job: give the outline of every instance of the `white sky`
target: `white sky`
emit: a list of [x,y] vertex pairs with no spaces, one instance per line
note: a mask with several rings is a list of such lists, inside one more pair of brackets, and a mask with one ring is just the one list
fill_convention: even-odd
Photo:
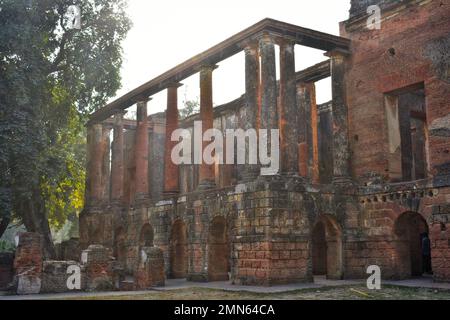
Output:
[[[122,78],[122,87],[111,101],[195,55],[206,50],[238,32],[267,17],[335,35],[339,34],[339,22],[347,19],[351,0],[228,0],[224,1],[210,0],[163,0],[159,1],[141,0],[129,0],[128,14],[134,24],[123,44],[124,52],[124,61],[121,72]],[[214,104],[218,105],[231,101],[244,93],[244,54],[240,53],[220,63],[218,68],[213,72],[213,88]],[[324,52],[296,45],[296,70],[298,71],[325,59]],[[179,88],[179,108],[185,99],[192,100],[199,96],[199,82],[198,74],[183,80],[184,86]],[[166,110],[166,91],[162,91],[149,102],[149,114]],[[326,79],[317,84],[318,104],[331,100],[330,81]]]

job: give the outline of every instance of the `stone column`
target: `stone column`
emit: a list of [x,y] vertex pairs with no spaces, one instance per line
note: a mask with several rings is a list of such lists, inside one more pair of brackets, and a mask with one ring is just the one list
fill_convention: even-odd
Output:
[[351,173],[350,170],[348,126],[348,110],[346,98],[345,81],[345,53],[338,51],[333,51],[327,53],[331,60],[332,95],[333,101],[332,107],[333,121],[333,182],[338,184],[350,182]]
[[299,111],[296,101],[296,93],[295,56],[294,49],[295,43],[283,38],[280,42],[280,103],[281,121],[280,136],[281,142],[280,146],[281,168],[282,173],[294,175],[298,175],[298,149],[299,129],[298,125]]
[[302,141],[300,142],[301,156],[302,161],[301,165],[302,171],[306,171],[306,175],[313,183],[317,183],[319,180],[319,170],[318,147],[318,120],[316,99],[315,84],[313,83],[300,83],[298,87],[298,95],[301,112],[304,116],[304,119],[300,119],[300,126],[303,131],[302,137]]
[[123,120],[123,116],[125,112],[119,112],[114,115],[114,121],[112,150],[111,171],[111,197],[112,203],[119,204],[123,201],[124,189],[124,143]]
[[135,192],[137,201],[143,201],[149,198],[148,168],[149,141],[148,128],[147,103],[150,99],[147,98],[142,100],[137,103],[137,124],[135,142]]
[[[260,115],[259,104],[260,76],[259,47],[256,41],[245,46],[245,84],[246,88],[245,103],[245,116],[243,120],[242,126],[244,130],[252,129],[257,130],[259,126],[258,124]],[[260,172],[259,165],[255,164],[252,165],[246,162],[246,164],[238,167],[241,172],[239,174],[241,181],[239,182],[246,182],[254,180],[257,178]],[[248,157],[250,146],[246,140],[246,160]],[[258,149],[258,145],[252,147],[256,152]]]
[[103,154],[102,141],[103,135],[102,128],[102,124],[95,124],[89,129],[91,132],[90,161],[89,179],[90,183],[90,203],[93,207],[101,204],[102,196],[102,176]]
[[86,166],[85,189],[85,194],[84,199],[87,207],[91,205],[92,192],[91,187],[93,175],[92,172],[93,164],[92,160],[93,152],[94,131],[92,125],[88,125],[87,127],[86,144]]
[[[269,35],[264,35],[259,42],[259,46],[261,58],[261,88],[260,92],[261,100],[261,108],[260,127],[267,130],[268,142],[267,150],[270,154],[271,146],[271,134],[270,129],[279,129],[279,122],[277,106],[277,93],[276,70],[275,49],[273,40]],[[276,172],[272,173],[276,175]]]
[[164,194],[175,194],[179,192],[179,175],[178,166],[172,161],[171,157],[171,153],[173,148],[177,143],[176,141],[172,143],[171,138],[172,134],[178,127],[178,98],[177,91],[181,84],[175,83],[170,85],[167,89],[167,99],[166,122],[166,138],[165,143],[164,166]]
[[298,160],[299,176],[307,179],[308,173],[307,167],[308,163],[308,155],[306,137],[306,127],[310,122],[306,117],[306,96],[305,94],[306,90],[304,82],[297,84],[297,106],[299,111],[298,126]]
[[102,199],[105,203],[109,203],[110,198],[111,176],[111,153],[110,155],[111,149],[111,142],[110,135],[112,127],[109,125],[103,124],[102,133],[102,180]]
[[[202,135],[207,130],[213,128],[213,102],[212,79],[212,72],[218,67],[214,65],[215,66],[205,66],[201,68],[200,75],[200,118],[202,122]],[[199,169],[199,189],[210,189],[215,187],[215,177],[214,164],[210,165],[204,163],[203,158],[203,150],[210,142],[202,142],[202,160]]]

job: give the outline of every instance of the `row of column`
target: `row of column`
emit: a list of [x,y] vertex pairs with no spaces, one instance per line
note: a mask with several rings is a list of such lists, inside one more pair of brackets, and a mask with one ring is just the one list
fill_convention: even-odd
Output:
[[[266,150],[270,150],[270,129],[280,129],[280,171],[275,173],[290,174],[298,174],[298,138],[299,130],[298,123],[299,111],[297,107],[296,88],[294,42],[287,39],[275,39],[271,36],[266,34],[245,45],[245,75],[246,93],[245,104],[247,119],[243,129],[268,129],[268,146]],[[259,166],[245,165],[241,174],[244,181],[252,180],[259,175]],[[278,85],[276,77],[276,65],[275,46],[276,42],[280,47],[280,80]]]
[[[134,188],[135,194],[135,203],[145,202],[149,198],[148,163],[149,147],[147,103],[151,99],[144,97],[137,102],[137,122],[135,138],[134,155],[135,184]],[[178,168],[171,159],[171,151],[177,142],[171,141],[172,132],[178,128],[178,88],[180,83],[168,84],[167,91],[166,132],[164,162],[164,194],[175,194],[179,192],[179,173]],[[102,171],[103,165],[102,160],[103,124],[95,124],[90,127],[89,151],[90,156],[88,173],[89,177],[88,193],[88,200],[91,205],[101,204],[104,197],[102,190],[104,182],[102,178]],[[111,163],[111,202],[117,204],[123,202],[124,192],[124,139],[123,110],[114,115],[114,138],[112,146]],[[201,101],[200,105],[203,124],[203,131],[213,127],[212,73],[216,66],[205,66],[200,72]],[[214,166],[205,164],[199,167],[200,185],[205,188],[214,187]]]
[[[245,105],[247,116],[243,129],[280,129],[280,174],[308,176],[314,181],[318,181],[318,171],[317,110],[315,100],[315,83],[296,83],[294,42],[286,38],[275,38],[266,34],[245,45],[245,82],[246,88]],[[344,55],[338,51],[329,53],[331,61],[332,93],[333,99],[333,148],[334,182],[347,181],[350,174],[348,140],[348,129],[344,74]],[[147,103],[150,99],[143,96],[137,103],[137,123],[135,139],[135,193],[137,202],[147,200],[149,196],[148,165],[149,149]],[[179,82],[167,85],[166,133],[164,163],[164,193],[175,194],[179,192],[178,168],[171,159],[171,151],[176,143],[171,141],[172,132],[179,127],[177,99]],[[123,202],[124,190],[124,139],[123,110],[114,115],[114,136],[111,161],[111,200],[115,203]],[[89,173],[91,202],[100,201],[102,196],[102,157],[98,149],[102,142],[102,124],[93,124],[90,142],[94,148],[91,154]],[[212,75],[217,66],[208,64],[200,69],[200,117],[204,131],[213,127],[213,108]],[[214,165],[202,163],[199,168],[199,189],[207,189],[215,187]],[[242,175],[245,181],[255,179],[259,174],[259,165],[244,165]],[[280,82],[276,78],[275,43],[280,47]],[[204,141],[202,150],[209,143]]]
[[[332,88],[332,127],[333,139],[332,143],[333,159],[329,159],[333,162],[333,183],[338,185],[350,183],[351,179],[348,128],[348,111],[346,94],[345,89],[345,61],[346,53],[342,51],[337,50],[328,52],[324,55],[330,57],[330,64]],[[314,82],[297,83],[297,90],[299,102],[299,111],[301,115],[299,123],[299,172],[301,176],[310,178],[312,182],[319,183],[319,152],[318,129],[318,117],[316,99],[316,90]]]
[[[315,87],[315,83],[296,83],[294,42],[287,38],[275,38],[269,35],[264,35],[247,45],[245,49],[246,59],[246,93],[247,125],[244,129],[252,128],[271,129],[280,129],[280,174],[297,175],[310,178],[315,183],[319,181],[318,119]],[[350,179],[349,147],[348,132],[348,115],[345,91],[345,53],[340,51],[334,51],[326,53],[330,57],[331,69],[333,108],[333,174],[335,183],[347,183]],[[277,88],[276,73],[275,44],[279,44],[280,54],[280,80]],[[245,166],[243,177],[253,178],[260,173],[250,166]]]

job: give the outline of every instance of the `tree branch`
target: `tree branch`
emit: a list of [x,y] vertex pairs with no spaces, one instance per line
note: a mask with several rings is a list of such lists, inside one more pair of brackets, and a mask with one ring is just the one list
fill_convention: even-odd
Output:
[[59,21],[59,23],[64,33],[63,33],[59,47],[59,49],[58,53],[53,62],[50,66],[49,69],[49,73],[51,73],[62,70],[60,69],[62,68],[58,65],[65,59],[66,55],[66,46],[67,42],[71,40],[73,34],[73,30],[67,30],[64,25],[64,13],[65,11],[62,5],[58,5],[58,12],[60,16]]

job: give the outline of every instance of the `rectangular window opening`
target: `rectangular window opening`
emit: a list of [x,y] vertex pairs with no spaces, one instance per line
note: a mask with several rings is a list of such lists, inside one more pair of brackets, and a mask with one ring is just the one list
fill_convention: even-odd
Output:
[[427,178],[427,161],[426,146],[427,132],[426,117],[425,94],[423,83],[391,92],[385,95],[385,103],[389,144],[389,170],[390,178],[392,182],[419,180]]

